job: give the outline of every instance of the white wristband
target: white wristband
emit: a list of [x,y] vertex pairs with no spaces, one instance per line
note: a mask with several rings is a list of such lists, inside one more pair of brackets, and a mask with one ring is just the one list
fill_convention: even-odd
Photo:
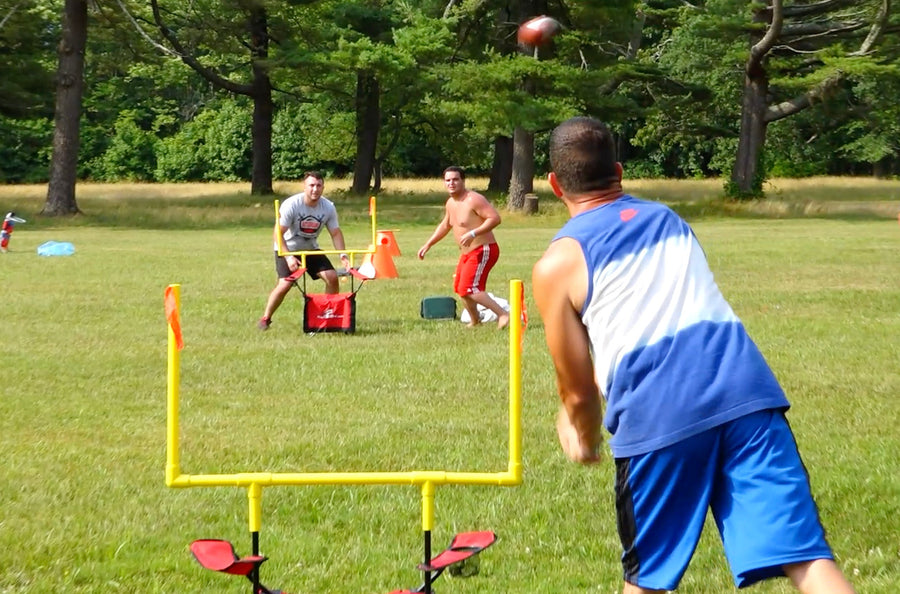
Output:
[[341,258],[339,259],[349,259],[349,257],[347,253],[341,253],[339,257]]
[[467,234],[474,240],[476,237],[476,232],[473,230],[472,230]]

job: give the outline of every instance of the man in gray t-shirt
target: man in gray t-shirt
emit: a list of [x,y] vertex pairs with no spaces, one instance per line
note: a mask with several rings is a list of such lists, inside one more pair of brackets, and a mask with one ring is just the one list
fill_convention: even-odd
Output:
[[[260,330],[268,330],[271,324],[271,318],[292,286],[294,280],[285,280],[301,266],[301,257],[289,255],[283,257],[278,255],[280,240],[284,242],[285,252],[320,250],[317,239],[322,229],[328,229],[335,250],[346,250],[343,235],[339,227],[337,214],[334,204],[322,195],[324,188],[324,180],[321,174],[315,171],[304,174],[304,191],[289,197],[280,206],[280,218],[274,236],[275,264],[278,280],[268,299],[263,317],[257,322]],[[320,278],[325,282],[325,294],[337,294],[339,286],[337,274],[329,259],[323,254],[306,255],[307,274],[313,279]],[[341,254],[340,258],[345,267],[349,269],[349,258],[347,254]]]

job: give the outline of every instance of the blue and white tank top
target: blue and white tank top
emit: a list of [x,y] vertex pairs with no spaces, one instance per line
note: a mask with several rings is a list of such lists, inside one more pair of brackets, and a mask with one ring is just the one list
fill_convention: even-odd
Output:
[[588,266],[588,292],[581,316],[589,334],[597,384],[606,401],[604,426],[611,433],[611,450],[617,459],[656,450],[755,411],[790,406],[768,364],[717,287],[700,244],[687,223],[665,205],[626,196],[571,218],[553,240],[569,236],[580,243]]

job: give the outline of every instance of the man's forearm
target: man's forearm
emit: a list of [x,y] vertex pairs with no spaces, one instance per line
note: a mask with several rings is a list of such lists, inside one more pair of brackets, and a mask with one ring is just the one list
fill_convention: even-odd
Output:
[[602,420],[602,413],[599,395],[585,395],[565,394],[561,393],[563,404],[566,409],[579,437],[579,441],[586,447],[596,451],[602,442],[601,426]]

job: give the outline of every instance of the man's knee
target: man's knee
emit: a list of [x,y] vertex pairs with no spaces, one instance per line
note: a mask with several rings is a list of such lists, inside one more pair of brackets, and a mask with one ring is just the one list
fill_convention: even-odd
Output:
[[326,293],[337,293],[339,284],[336,271],[332,270],[324,270],[319,273],[319,278],[324,281],[326,288]]

